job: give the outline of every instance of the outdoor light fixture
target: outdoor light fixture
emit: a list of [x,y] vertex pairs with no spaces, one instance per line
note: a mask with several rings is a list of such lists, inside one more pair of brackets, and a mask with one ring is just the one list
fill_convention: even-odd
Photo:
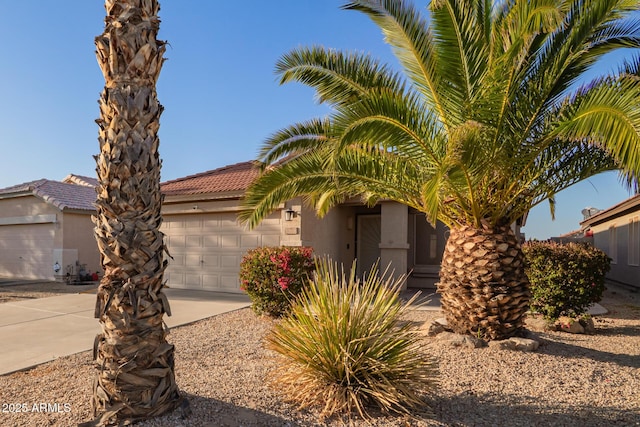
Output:
[[296,214],[296,213],[290,206],[288,209],[284,211],[285,217],[285,221],[291,221],[295,218]]

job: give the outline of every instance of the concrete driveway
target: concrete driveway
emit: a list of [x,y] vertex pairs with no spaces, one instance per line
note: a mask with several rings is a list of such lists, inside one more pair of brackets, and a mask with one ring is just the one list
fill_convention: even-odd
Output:
[[[0,304],[0,375],[24,369],[65,356],[91,349],[96,335],[101,331],[98,320],[94,318],[96,294],[82,293]],[[169,328],[187,324],[223,313],[250,306],[250,301],[247,295],[176,289],[166,289],[172,316],[165,316],[165,321]]]

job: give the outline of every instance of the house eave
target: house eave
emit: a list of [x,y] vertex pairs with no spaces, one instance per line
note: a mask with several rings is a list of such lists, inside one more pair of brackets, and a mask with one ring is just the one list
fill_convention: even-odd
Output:
[[605,222],[608,220],[624,215],[640,208],[640,193],[606,210],[600,212],[580,222],[583,229],[591,226]]
[[219,200],[238,200],[244,198],[244,192],[240,191],[234,191],[230,192],[205,193],[195,194],[178,194],[174,195],[168,194],[164,196],[164,204],[171,204],[189,202],[195,202]]

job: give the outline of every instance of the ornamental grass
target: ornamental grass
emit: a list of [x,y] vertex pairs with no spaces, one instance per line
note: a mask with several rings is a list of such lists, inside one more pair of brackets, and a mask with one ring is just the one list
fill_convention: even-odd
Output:
[[402,319],[416,297],[407,302],[401,301],[400,290],[405,277],[396,280],[380,278],[373,267],[363,282],[355,277],[355,262],[348,277],[338,270],[338,266],[327,259],[317,260],[314,278],[293,303],[290,314],[279,322],[267,337],[267,347],[279,353],[278,366],[271,377],[272,384],[283,392],[287,400],[299,404],[299,409],[314,406],[320,408],[320,417],[324,418],[339,413],[353,415],[357,414],[366,419],[371,417],[370,411],[375,408],[387,412],[407,414],[414,408],[427,406],[423,397],[436,386],[437,366],[435,360],[425,350],[425,344],[415,325]]

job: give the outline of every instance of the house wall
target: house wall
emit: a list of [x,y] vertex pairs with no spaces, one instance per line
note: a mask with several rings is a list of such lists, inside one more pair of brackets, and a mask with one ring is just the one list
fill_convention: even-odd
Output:
[[345,206],[337,206],[329,211],[323,218],[319,218],[316,214],[314,210],[303,206],[301,218],[301,242],[303,246],[309,246],[313,248],[316,255],[321,256],[329,256],[333,261],[343,265],[347,270],[355,257],[355,235],[354,231],[355,223],[355,214],[352,208]]
[[[62,216],[62,244],[55,247],[60,248],[68,254],[75,251],[76,259],[71,259],[73,255],[67,256],[62,255],[64,260],[62,266],[64,268],[70,263],[78,262],[79,267],[84,266],[86,273],[98,272],[101,277],[103,273],[100,263],[100,255],[93,232],[94,225],[91,219],[91,215],[87,213],[73,213],[65,212]],[[75,274],[79,273],[76,270]]]
[[593,233],[593,244],[607,253],[613,260],[611,264],[611,269],[607,277],[613,280],[636,287],[640,289],[640,266],[636,255],[634,260],[634,249],[636,254],[640,253],[640,243],[637,237],[637,230],[635,241],[631,236],[633,232],[630,224],[634,221],[640,224],[640,211],[635,211],[592,225],[590,228]]

